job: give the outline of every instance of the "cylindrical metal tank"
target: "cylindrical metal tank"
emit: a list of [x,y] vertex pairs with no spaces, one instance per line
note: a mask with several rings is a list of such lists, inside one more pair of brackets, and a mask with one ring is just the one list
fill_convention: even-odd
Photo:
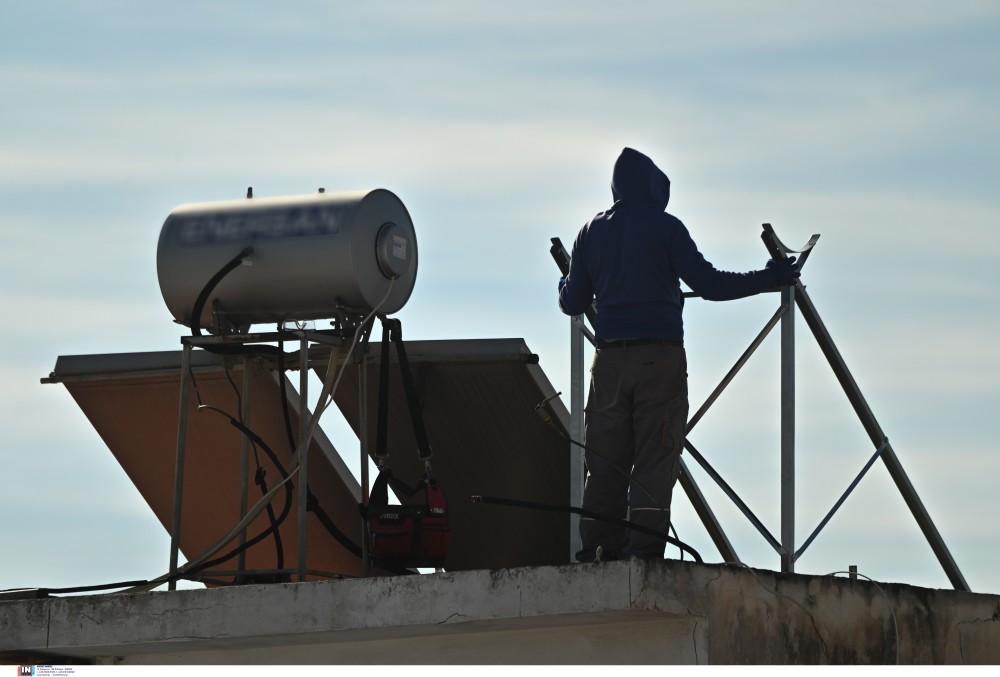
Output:
[[417,272],[417,245],[412,221],[400,198],[386,189],[214,202],[181,205],[172,211],[162,226],[157,249],[158,280],[166,305],[177,322],[191,326],[194,303],[212,277],[249,245],[253,253],[219,282],[205,303],[199,325],[210,330],[216,325],[212,314],[218,312],[234,326],[285,321],[333,318],[342,308],[356,314],[367,314],[382,301],[379,311],[390,315],[403,307],[412,292]]

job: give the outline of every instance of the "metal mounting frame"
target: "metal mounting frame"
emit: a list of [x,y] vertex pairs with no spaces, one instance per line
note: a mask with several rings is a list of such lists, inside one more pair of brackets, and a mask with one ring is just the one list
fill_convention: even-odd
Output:
[[[191,352],[196,347],[229,346],[280,341],[298,341],[300,345],[298,365],[300,376],[299,391],[300,405],[297,482],[300,487],[307,487],[309,446],[308,432],[311,420],[308,411],[309,344],[341,345],[345,339],[335,330],[314,330],[302,328],[293,330],[247,334],[243,333],[222,335],[186,336],[181,338],[182,349],[178,425],[173,494],[168,590],[175,590],[177,585],[184,486],[188,417],[188,405],[190,394]],[[303,490],[298,493],[297,515],[298,521],[296,568],[283,570],[283,573],[293,573],[299,581],[305,581],[310,572],[306,563],[307,543],[307,492]],[[249,444],[245,435],[241,442],[241,516],[246,514],[248,499]],[[241,389],[242,417],[248,417],[251,392],[246,374],[248,370],[244,369],[244,381]],[[238,537],[241,545],[247,540],[245,527]],[[244,567],[244,556],[240,554],[237,569],[242,571]]]
[[[693,429],[775,327],[781,325],[780,403],[781,459],[780,495],[781,499],[780,539],[773,536],[745,503],[689,441],[685,440],[685,449],[736,505],[780,557],[780,571],[794,572],[796,562],[824,528],[877,459],[881,458],[894,482],[955,590],[971,591],[969,587],[848,368],[801,281],[797,279],[793,285],[770,291],[780,293],[781,305],[743,354],[688,422],[687,433]],[[840,498],[801,546],[795,549],[795,311],[801,314],[842,387],[876,451]],[[584,315],[571,320],[571,429],[575,440],[582,441],[584,426],[584,371],[582,342],[584,337],[594,344],[594,337],[584,322]],[[741,562],[736,552],[682,458],[682,471],[679,482],[725,562]],[[761,238],[773,260],[782,260],[792,253],[797,255],[796,270],[800,271],[812,252],[820,236],[815,233],[801,249],[792,249],[781,242],[770,223],[764,223]],[[573,481],[580,481],[570,495],[581,496],[583,478],[581,472]],[[683,295],[690,298],[699,296],[689,292]],[[554,238],[555,247],[563,247]],[[592,319],[592,308],[586,319]],[[563,249],[560,253],[568,261]]]

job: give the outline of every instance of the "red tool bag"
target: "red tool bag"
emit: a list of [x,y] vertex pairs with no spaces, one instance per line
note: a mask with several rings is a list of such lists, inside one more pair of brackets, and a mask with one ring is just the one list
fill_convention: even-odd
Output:
[[[442,567],[447,557],[450,541],[450,532],[446,499],[444,493],[434,479],[428,476],[422,479],[415,488],[411,490],[393,477],[389,469],[383,466],[374,484],[368,509],[369,551],[373,566]],[[387,488],[390,483],[397,493],[415,495],[423,489],[426,497],[426,505],[389,505]]]
[[[418,404],[415,387],[402,340],[399,320],[382,318],[383,331],[379,381],[379,393],[376,448],[374,454],[378,459],[379,473],[372,487],[368,506],[364,511],[368,528],[368,552],[372,565],[377,567],[436,568],[443,567],[448,554],[450,535],[447,502],[443,491],[431,474],[430,467],[431,453]],[[394,477],[387,464],[388,394],[389,341],[396,345],[402,379],[417,442],[419,458],[425,462],[425,476],[413,489]],[[423,490],[425,497],[425,504],[388,505],[388,489],[390,485],[397,495],[414,496]]]

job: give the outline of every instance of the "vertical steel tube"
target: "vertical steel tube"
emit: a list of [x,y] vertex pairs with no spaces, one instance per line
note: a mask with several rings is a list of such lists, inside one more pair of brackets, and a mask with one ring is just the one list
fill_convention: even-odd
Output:
[[787,309],[781,320],[781,475],[780,480],[781,492],[781,542],[784,553],[781,557],[781,572],[794,572],[795,532],[795,335],[794,330],[795,308],[795,286],[782,287],[782,305]]
[[[246,514],[248,507],[249,465],[250,439],[245,435],[241,435],[240,488],[240,505],[239,512],[241,520]],[[250,414],[250,387],[251,379],[250,375],[251,361],[250,356],[244,356],[242,363],[243,372],[241,406],[240,418],[246,426],[251,427]],[[240,573],[246,570],[246,552],[241,550],[238,556],[237,568]],[[239,543],[242,548],[246,542],[246,528],[240,534]]]
[[300,379],[300,418],[298,451],[299,455],[298,506],[297,574],[299,581],[304,581],[306,577],[307,525],[307,504],[308,452],[309,442],[307,438],[309,425],[308,394],[308,340],[304,332],[300,341],[300,355],[299,359]]
[[[571,317],[571,342],[570,431],[571,439],[583,445],[585,432],[584,414],[585,380],[583,320],[581,316]],[[582,506],[585,478],[585,463],[580,448],[570,443],[570,506]],[[570,514],[569,562],[573,562],[582,545],[579,529],[579,514]]]
[[[175,469],[169,569],[171,576],[177,572],[181,525],[187,426],[188,420],[189,379],[191,352],[192,348],[189,344],[183,343],[180,380],[180,397],[178,419],[178,430],[176,446]],[[176,590],[176,579],[171,579],[168,583],[168,590]]]

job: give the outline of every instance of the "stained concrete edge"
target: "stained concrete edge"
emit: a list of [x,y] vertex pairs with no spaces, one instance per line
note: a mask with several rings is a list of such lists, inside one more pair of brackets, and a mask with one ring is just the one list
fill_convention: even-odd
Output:
[[341,580],[120,595],[103,595],[0,602],[0,652],[30,652],[96,658],[101,662],[281,662],[301,659],[321,662],[380,663],[408,648],[422,651],[409,657],[414,662],[516,662],[520,647],[537,646],[538,662],[575,662],[579,656],[625,664],[640,656],[657,663],[1000,663],[1000,598],[996,596],[845,579],[779,573],[720,565],[672,561],[644,562],[635,560],[584,565],[453,572],[415,576]]

